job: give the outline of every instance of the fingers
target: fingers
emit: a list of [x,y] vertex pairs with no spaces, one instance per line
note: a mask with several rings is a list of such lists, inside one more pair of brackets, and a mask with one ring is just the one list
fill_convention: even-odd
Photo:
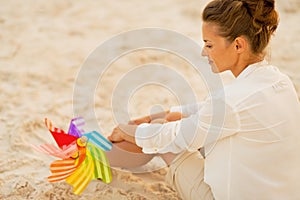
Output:
[[162,118],[158,118],[158,119],[153,120],[149,123],[154,124],[163,124],[169,121],[165,120],[167,119]]
[[176,121],[181,119],[185,117],[186,117],[186,116],[179,112],[171,112],[166,116],[166,120],[170,122],[172,121]]
[[108,135],[108,140],[110,140],[112,142],[119,142],[124,141],[123,137],[122,136],[122,130],[118,127],[116,127],[112,132],[112,133],[109,137]]
[[132,120],[131,119],[128,123],[128,125],[138,125]]
[[113,139],[111,135],[107,137],[108,140],[112,142],[113,142]]
[[147,116],[133,120],[130,120],[128,123],[128,125],[139,125],[143,123],[150,123],[151,121],[151,120],[150,116]]

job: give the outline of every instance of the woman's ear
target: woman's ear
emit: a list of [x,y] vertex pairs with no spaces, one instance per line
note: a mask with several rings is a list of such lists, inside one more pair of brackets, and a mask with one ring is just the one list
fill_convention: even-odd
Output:
[[234,42],[235,44],[235,48],[238,54],[239,53],[243,53],[248,47],[248,42],[245,37],[239,36],[241,37],[237,37]]

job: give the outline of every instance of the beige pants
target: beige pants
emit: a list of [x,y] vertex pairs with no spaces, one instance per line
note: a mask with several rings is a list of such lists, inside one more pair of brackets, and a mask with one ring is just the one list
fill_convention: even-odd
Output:
[[174,159],[169,168],[169,170],[166,176],[166,182],[170,185],[179,193],[180,197],[184,200],[214,200],[214,198],[209,185],[204,182],[204,160],[199,152],[183,152]]

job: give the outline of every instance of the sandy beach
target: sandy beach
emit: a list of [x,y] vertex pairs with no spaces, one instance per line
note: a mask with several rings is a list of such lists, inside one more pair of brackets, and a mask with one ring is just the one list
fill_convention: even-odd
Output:
[[[82,82],[76,82],[80,71],[94,50],[114,36],[132,30],[150,27],[171,30],[186,36],[201,45],[201,10],[208,0],[154,0],[147,2],[136,0],[125,1],[91,0],[79,2],[69,0],[37,1],[32,0],[24,1],[14,0],[8,1],[0,0],[0,156],[0,199],[14,200],[29,199],[114,199],[118,200],[127,199],[180,199],[174,190],[164,182],[164,176],[167,172],[167,168],[154,162],[138,173],[124,170],[112,169],[113,181],[108,185],[94,179],[80,196],[74,195],[71,186],[64,182],[48,183],[46,178],[50,175],[49,166],[54,158],[35,151],[31,146],[46,143],[55,143],[44,124],[44,117],[50,118],[57,127],[67,130],[70,119],[74,116],[74,107],[84,111],[90,109],[84,100],[84,94],[74,104],[73,97],[75,84],[89,84],[89,77],[95,72],[87,70],[86,79]],[[107,136],[122,118],[124,111],[132,118],[142,116],[161,109],[166,109],[170,106],[189,102],[189,97],[183,83],[178,87],[178,79],[170,79],[171,75],[146,70],[142,73],[135,73],[135,69],[150,63],[161,66],[168,66],[172,73],[179,74],[191,90],[196,100],[202,99],[207,93],[203,80],[188,63],[170,52],[147,49],[140,49],[129,54],[118,57],[99,78],[92,93],[94,98],[93,107],[97,126],[89,122],[87,129],[95,129]],[[280,16],[280,25],[270,46],[269,60],[292,79],[300,98],[300,26],[298,25],[300,17],[300,0],[295,0],[278,1],[277,6]],[[129,77],[130,73],[136,75],[133,83],[139,83],[146,78],[158,80],[158,84],[138,85],[129,98],[122,85],[122,81]],[[226,72],[221,78],[226,83],[232,77]],[[123,106],[123,94],[128,106]],[[87,114],[85,117],[88,123],[91,116]],[[176,91],[171,90],[173,84],[177,87]],[[168,38],[161,43],[169,43]],[[102,54],[98,59],[105,58]]]

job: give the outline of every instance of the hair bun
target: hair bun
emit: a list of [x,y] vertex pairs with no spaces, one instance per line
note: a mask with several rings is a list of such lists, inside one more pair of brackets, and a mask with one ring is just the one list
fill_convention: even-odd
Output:
[[226,38],[229,42],[233,42],[236,38],[240,36],[244,36],[248,39],[251,46],[251,49],[254,54],[259,54],[264,53],[264,51],[269,42],[272,35],[277,28],[279,20],[278,19],[278,15],[275,9],[275,0],[212,0],[205,8],[202,14],[202,18],[204,22],[210,22],[215,23],[218,27],[218,34],[222,37]]
[[240,0],[247,9],[249,14],[253,17],[253,25],[259,29],[258,32],[260,32],[259,30],[263,28],[267,28],[272,34],[275,31],[278,25],[278,15],[275,9],[275,0]]

